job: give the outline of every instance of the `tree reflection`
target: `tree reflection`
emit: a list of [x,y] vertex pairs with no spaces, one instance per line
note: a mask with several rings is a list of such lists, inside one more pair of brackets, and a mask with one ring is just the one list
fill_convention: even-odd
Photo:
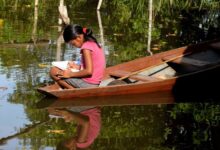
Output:
[[34,14],[34,21],[32,34],[32,38],[31,38],[35,45],[36,43],[36,34],[37,30],[38,16],[38,0],[35,0]]
[[220,105],[218,104],[199,103],[195,104],[183,103],[182,104],[178,104],[171,108],[170,114],[171,116],[169,123],[167,125],[167,131],[170,130],[166,134],[167,139],[166,143],[169,147],[174,148],[174,147],[179,150],[204,149],[215,150],[219,149],[219,143],[215,141],[220,137],[215,133],[219,131],[220,125],[219,123],[220,119],[219,115]]

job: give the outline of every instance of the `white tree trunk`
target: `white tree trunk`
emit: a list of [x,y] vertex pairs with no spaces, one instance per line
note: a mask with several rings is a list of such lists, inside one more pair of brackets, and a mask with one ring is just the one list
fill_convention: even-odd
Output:
[[102,22],[100,12],[101,11],[97,10],[97,16],[99,27],[100,33],[100,37],[101,45],[104,51],[105,42],[104,44],[104,36]]
[[101,10],[100,9],[102,3],[102,0],[99,0],[97,7],[97,10]]
[[70,20],[68,16],[67,8],[64,4],[64,0],[60,0],[60,3],[58,8],[60,17],[59,18],[58,22],[60,26],[63,22],[65,24],[69,24],[70,22]]
[[149,55],[153,55],[153,53],[151,51],[151,40],[152,26],[152,22],[153,8],[153,0],[149,0],[149,19],[148,34],[148,46],[147,51],[151,54]]
[[32,39],[35,44],[36,41],[36,34],[37,30],[38,16],[38,0],[35,0],[34,16],[34,22],[32,34]]

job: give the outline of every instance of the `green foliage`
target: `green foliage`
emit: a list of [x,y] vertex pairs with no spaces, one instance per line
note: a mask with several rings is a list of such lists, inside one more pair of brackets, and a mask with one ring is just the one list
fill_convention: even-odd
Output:
[[[216,126],[219,127],[220,125],[220,106],[219,104],[203,103],[198,103],[194,104],[190,103],[180,103],[182,104],[178,104],[174,105],[174,106],[170,112],[170,116],[175,120],[179,118],[179,117],[183,115],[188,114],[191,116],[192,116],[194,122],[188,123],[191,124],[195,127],[194,128],[192,132],[192,136],[193,144],[198,145],[200,145],[205,142],[209,142],[211,132],[211,128]],[[165,137],[170,134],[172,133],[170,128],[167,128],[165,131]]]
[[181,113],[192,113],[196,122],[201,123],[205,122],[206,123],[210,125],[219,125],[220,117],[219,118],[220,110],[220,105],[218,105],[206,103],[191,104],[187,103],[180,103],[182,104],[177,104],[170,113],[171,117],[175,119],[176,119],[177,115]]

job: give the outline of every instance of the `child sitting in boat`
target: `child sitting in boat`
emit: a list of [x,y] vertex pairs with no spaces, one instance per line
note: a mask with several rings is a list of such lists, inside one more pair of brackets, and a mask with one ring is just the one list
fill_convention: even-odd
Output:
[[[98,87],[104,74],[105,64],[105,58],[104,53],[101,47],[98,43],[96,39],[93,37],[91,29],[84,28],[79,25],[74,24],[76,25],[69,25],[64,29],[63,36],[65,42],[70,44],[76,47],[81,49],[81,60],[80,65],[78,65],[73,62],[71,63],[71,67],[70,67],[65,70],[63,70],[57,67],[52,67],[50,71],[50,75],[52,79],[56,82],[63,88],[70,89],[76,88],[93,87]],[[73,67],[75,69],[79,69],[79,71],[72,71]]]

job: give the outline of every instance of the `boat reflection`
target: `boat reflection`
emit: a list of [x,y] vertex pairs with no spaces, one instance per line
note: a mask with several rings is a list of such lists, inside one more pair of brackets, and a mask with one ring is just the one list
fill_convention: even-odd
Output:
[[57,150],[70,149],[82,148],[86,148],[90,146],[92,144],[99,134],[101,127],[101,111],[99,107],[93,107],[89,106],[91,107],[78,107],[58,108],[47,108],[47,109],[49,113],[50,117],[55,117],[64,119],[67,123],[75,122],[77,124],[76,135],[73,135],[59,142],[57,146]]
[[162,104],[173,104],[174,102],[174,98],[171,92],[169,91],[162,91],[160,92],[156,92],[149,94],[145,94],[117,95],[112,96],[96,97],[77,98],[63,99],[59,99],[50,97],[46,97],[39,101],[36,105],[37,108],[43,108],[47,107],[54,108],[73,107],[80,106],[115,106],[134,105],[143,105]]

